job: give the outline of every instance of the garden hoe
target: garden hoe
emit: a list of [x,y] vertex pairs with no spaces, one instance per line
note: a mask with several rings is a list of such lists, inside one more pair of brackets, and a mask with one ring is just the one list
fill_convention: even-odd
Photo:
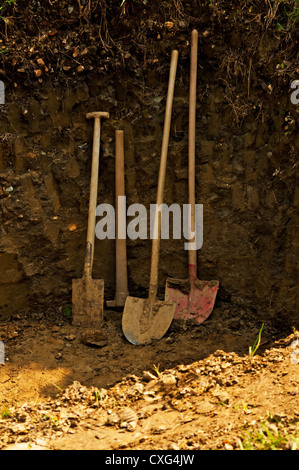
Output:
[[161,339],[167,331],[173,319],[176,305],[173,301],[161,301],[157,300],[158,275],[159,253],[161,233],[161,213],[157,208],[162,204],[163,200],[164,187],[167,157],[173,99],[176,73],[178,58],[178,51],[174,50],[171,56],[171,60],[164,126],[162,142],[161,157],[158,184],[154,228],[154,234],[152,244],[152,251],[149,293],[148,299],[141,299],[128,296],[125,304],[122,321],[123,332],[128,341],[136,345],[147,344],[154,340]]
[[94,254],[95,228],[96,209],[97,201],[98,179],[99,164],[100,142],[101,118],[109,118],[109,113],[105,112],[93,112],[86,115],[86,119],[94,118],[94,126],[93,145],[92,162],[89,206],[88,225],[86,247],[83,275],[82,279],[73,279],[72,284],[72,322],[74,325],[91,328],[97,328],[102,326],[103,321],[104,285],[104,280],[100,279],[96,280],[92,279],[92,274]]
[[126,235],[125,208],[122,201],[120,198],[125,196],[124,165],[124,132],[121,130],[115,130],[115,174],[116,208],[116,287],[115,298],[111,301],[107,301],[107,306],[112,308],[115,307],[123,307],[128,296],[127,269]]
[[[174,316],[175,319],[181,319],[185,321],[192,319],[201,324],[210,314],[214,306],[216,296],[219,284],[219,281],[202,281],[197,278],[197,250],[188,250],[189,264],[188,268],[189,274],[189,278],[184,280],[178,279],[167,279],[166,284],[165,298],[167,301],[176,302],[176,310]],[[191,217],[189,219],[189,234],[195,233],[195,131],[196,109],[196,94],[197,64],[198,32],[193,29],[191,37],[191,52],[190,75],[189,106],[189,148],[188,152],[189,166],[188,172],[189,186],[189,207]]]

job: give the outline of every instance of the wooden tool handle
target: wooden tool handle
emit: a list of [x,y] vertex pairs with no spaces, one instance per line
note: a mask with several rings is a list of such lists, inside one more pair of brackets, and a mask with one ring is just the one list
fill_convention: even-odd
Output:
[[84,274],[91,276],[92,274],[94,251],[95,229],[95,222],[97,201],[98,183],[99,162],[101,127],[101,117],[109,117],[109,113],[88,113],[86,118],[94,117],[94,125],[93,144],[91,173],[90,194],[89,206],[88,223],[86,249],[84,268]]
[[[189,203],[191,207],[191,214],[189,222],[189,233],[195,233],[195,143],[196,121],[196,99],[197,77],[197,66],[198,44],[198,34],[197,30],[193,30],[191,34],[191,49],[190,72],[189,106],[189,132],[188,163],[189,199]],[[189,250],[189,275],[197,271],[197,250]]]
[[[165,178],[170,129],[175,82],[178,59],[178,51],[172,51],[170,68],[168,89],[166,105],[165,117],[162,144],[160,165],[156,204],[156,209],[163,203],[163,199]],[[157,237],[154,236],[152,244],[151,272],[150,277],[150,284],[149,297],[151,300],[155,300],[157,292],[158,280],[158,274],[159,254],[161,231],[161,213],[157,210],[156,210],[154,228],[154,233]]]
[[127,263],[126,240],[125,238],[119,238],[119,236],[125,236],[126,232],[126,223],[125,214],[121,214],[123,208],[119,206],[118,196],[125,196],[124,162],[124,132],[121,130],[116,130],[115,133],[115,177],[116,199],[116,295],[128,293],[127,276]]

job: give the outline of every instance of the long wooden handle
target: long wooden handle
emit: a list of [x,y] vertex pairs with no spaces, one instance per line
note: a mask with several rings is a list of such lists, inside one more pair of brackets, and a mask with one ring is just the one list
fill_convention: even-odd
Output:
[[162,142],[161,155],[159,174],[156,204],[156,210],[154,228],[154,235],[152,245],[151,272],[150,277],[150,283],[149,296],[152,301],[156,298],[158,282],[158,274],[159,254],[161,231],[161,212],[157,210],[163,202],[164,188],[169,139],[174,91],[176,74],[178,59],[178,50],[172,51],[170,68],[168,89],[165,114],[164,126]]
[[97,200],[98,184],[99,162],[100,147],[101,127],[101,117],[109,117],[109,113],[89,113],[85,116],[88,118],[94,118],[93,148],[92,155],[91,177],[90,188],[90,198],[89,203],[88,224],[84,270],[84,275],[87,275],[91,277],[92,273],[94,254],[95,228],[95,223]]
[[[193,30],[191,34],[191,49],[190,72],[189,106],[189,127],[188,158],[189,162],[188,162],[189,200],[189,204],[191,208],[191,214],[189,224],[190,233],[195,233],[195,141],[196,119],[196,99],[197,77],[197,66],[198,44],[198,30]],[[188,254],[189,256],[189,276],[193,277],[197,275],[197,250],[189,250]]]
[[124,132],[121,130],[115,130],[115,143],[116,147],[115,154],[115,177],[116,199],[116,295],[121,294],[128,294],[127,271],[127,262],[126,239],[122,238],[126,233],[125,218],[121,212],[125,209],[121,205],[120,207],[118,197],[125,196],[124,162]]

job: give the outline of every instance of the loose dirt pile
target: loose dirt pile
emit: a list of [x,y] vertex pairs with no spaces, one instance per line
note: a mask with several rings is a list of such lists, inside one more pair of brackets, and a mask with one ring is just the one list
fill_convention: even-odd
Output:
[[248,346],[253,345],[259,330],[259,322],[250,330],[247,325],[245,312],[231,312],[218,309],[214,313],[213,322],[208,320],[199,327],[174,323],[165,337],[152,345],[137,347],[127,343],[120,330],[120,314],[109,312],[110,318],[104,329],[108,339],[107,345],[87,346],[81,340],[82,332],[65,322],[58,324],[35,324],[18,320],[1,327],[1,337],[6,340],[7,363],[1,367],[0,394],[1,401],[0,444],[1,449],[163,449],[176,450],[261,448],[266,449],[298,449],[299,415],[298,401],[299,387],[298,363],[296,353],[297,337],[295,333],[283,337],[266,324],[263,331],[261,345],[256,356],[248,357]]

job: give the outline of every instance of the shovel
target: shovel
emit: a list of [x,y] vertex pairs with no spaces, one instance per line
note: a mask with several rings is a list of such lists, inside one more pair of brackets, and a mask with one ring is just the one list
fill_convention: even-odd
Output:
[[171,56],[171,60],[164,126],[162,144],[156,205],[154,231],[154,235],[152,245],[152,253],[149,292],[148,299],[141,299],[128,296],[125,304],[122,321],[122,326],[123,332],[128,341],[136,345],[147,344],[154,340],[161,339],[167,331],[173,319],[176,305],[171,301],[161,301],[157,300],[158,275],[159,253],[161,233],[161,213],[157,208],[163,203],[163,197],[166,167],[169,138],[172,108],[176,73],[178,58],[178,51],[174,50]]
[[[201,324],[210,314],[213,309],[219,284],[219,281],[202,281],[197,278],[197,250],[188,250],[189,264],[188,269],[189,275],[188,279],[183,280],[179,279],[167,279],[166,284],[165,299],[169,301],[176,302],[176,310],[174,316],[175,319],[181,319],[185,321],[192,319]],[[188,153],[189,165],[188,173],[189,185],[189,203],[191,211],[191,217],[189,220],[189,233],[195,233],[195,130],[196,108],[196,90],[197,68],[198,31],[193,29],[191,37],[191,52],[190,75],[189,108],[189,149]]]
[[92,162],[89,206],[88,225],[86,247],[83,275],[82,279],[74,279],[72,282],[72,323],[77,326],[81,326],[91,328],[101,327],[103,323],[104,281],[103,279],[96,280],[92,279],[92,274],[94,254],[95,225],[97,198],[99,161],[100,143],[101,118],[109,118],[109,113],[105,112],[93,112],[86,115],[86,119],[94,118],[94,126],[93,145]]
[[124,307],[126,299],[128,295],[127,270],[126,236],[126,232],[125,221],[122,223],[125,212],[125,207],[122,207],[122,203],[119,197],[125,197],[124,166],[124,132],[121,130],[115,130],[115,143],[116,147],[115,154],[115,177],[116,199],[116,287],[115,298],[111,301],[107,301],[107,306],[112,308],[115,307]]

